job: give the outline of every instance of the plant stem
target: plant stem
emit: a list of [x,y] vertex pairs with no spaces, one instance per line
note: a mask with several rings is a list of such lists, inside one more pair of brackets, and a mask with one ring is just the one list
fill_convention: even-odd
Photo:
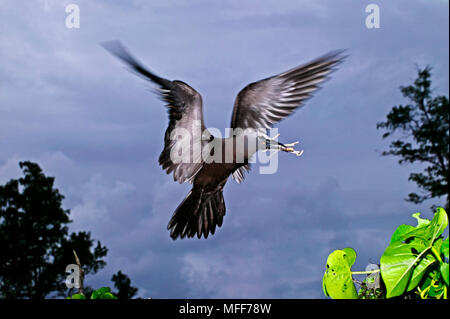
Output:
[[78,291],[79,294],[85,295],[84,292],[83,282],[84,278],[84,271],[82,268],[81,263],[75,251],[76,250],[73,250],[73,254],[74,254],[77,265],[79,269],[79,273],[78,284],[79,284]]
[[440,263],[442,263],[442,260],[439,254],[434,247],[433,245],[431,248],[431,249],[433,253],[439,262]]
[[426,295],[431,288],[434,282],[434,280],[432,280],[431,284],[423,290],[421,292],[420,290],[420,295],[421,299],[427,299],[425,295]]
[[351,272],[352,276],[354,274],[358,275],[361,274],[370,274],[378,272],[380,272],[380,269],[374,269],[376,270],[366,271],[361,271]]

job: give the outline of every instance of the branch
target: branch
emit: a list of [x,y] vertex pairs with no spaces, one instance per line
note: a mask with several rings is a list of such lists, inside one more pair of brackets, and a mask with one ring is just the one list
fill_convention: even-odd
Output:
[[79,273],[78,284],[79,282],[78,292],[83,295],[85,295],[84,292],[83,282],[84,280],[84,271],[82,268],[81,263],[74,249],[73,252],[77,265],[79,269]]

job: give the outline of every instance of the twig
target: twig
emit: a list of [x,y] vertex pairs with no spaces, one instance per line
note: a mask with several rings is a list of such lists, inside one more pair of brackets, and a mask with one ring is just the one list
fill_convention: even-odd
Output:
[[369,274],[380,272],[380,269],[373,269],[375,270],[365,271],[359,271],[351,272],[352,275],[356,275]]
[[355,279],[352,279],[352,281],[356,284],[360,286],[362,286],[363,282]]
[[79,282],[78,292],[83,295],[84,295],[84,289],[83,285],[84,277],[84,271],[82,268],[81,263],[75,251],[76,250],[73,250],[73,254],[74,254],[77,265],[79,269],[79,273],[78,284]]

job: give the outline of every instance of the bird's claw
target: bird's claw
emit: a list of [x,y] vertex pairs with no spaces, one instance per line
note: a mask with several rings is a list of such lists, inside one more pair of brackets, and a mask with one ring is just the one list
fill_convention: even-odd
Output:
[[280,133],[277,133],[276,135],[272,137],[268,137],[268,139],[273,140],[273,141],[277,139],[280,135]]
[[290,147],[281,147],[281,150],[286,152],[291,153],[297,156],[301,156],[303,154],[304,150],[295,150],[294,148]]
[[301,156],[303,154],[304,150],[295,150],[292,152],[290,152],[296,155],[297,156]]
[[292,147],[295,145],[299,143],[299,141],[294,141],[296,142],[289,143],[282,145],[280,149],[283,151],[290,153],[291,153],[297,156],[301,156],[302,155],[304,151],[302,150],[296,150]]
[[283,144],[286,145],[284,146],[291,147],[299,143],[299,141],[298,141],[291,143],[287,144]]
[[[292,147],[299,143],[299,141],[296,141],[291,143],[285,144],[279,143],[276,141],[275,140],[280,136],[280,132],[275,135],[276,136],[270,137],[266,135],[265,136],[268,140],[275,141],[278,145],[277,144],[278,148],[277,151],[282,151],[286,152],[291,153],[297,156],[301,156],[302,155],[304,151],[302,150],[296,150]],[[267,151],[270,151],[272,149],[267,149]]]

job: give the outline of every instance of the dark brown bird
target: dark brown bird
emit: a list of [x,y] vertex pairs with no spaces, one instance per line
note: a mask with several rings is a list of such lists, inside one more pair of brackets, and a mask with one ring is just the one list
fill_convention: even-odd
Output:
[[[245,172],[249,170],[249,159],[257,150],[270,150],[291,152],[299,156],[303,153],[292,148],[296,143],[282,144],[262,133],[260,129],[267,129],[291,114],[303,104],[344,58],[341,51],[331,52],[310,62],[274,76],[250,84],[240,91],[235,101],[231,122],[231,129],[252,129],[258,133],[246,135],[243,139],[237,138],[244,135],[238,133],[227,138],[215,138],[206,128],[203,121],[202,96],[186,83],[177,80],[171,81],[160,77],[151,72],[140,63],[116,40],[102,44],[108,51],[128,65],[134,72],[158,85],[158,92],[163,101],[167,103],[169,118],[169,124],[165,133],[164,148],[159,158],[159,163],[168,174],[172,173],[175,181],[193,183],[192,189],[175,211],[167,226],[172,239],[197,236],[207,238],[209,233],[214,234],[217,226],[221,228],[226,209],[222,191],[230,175],[239,183],[243,181]],[[194,151],[196,147],[207,150],[207,157]],[[180,138],[180,132],[188,132],[188,138]],[[230,148],[225,147],[229,141],[234,147]],[[241,142],[242,148],[236,147]],[[232,159],[227,161],[227,156]],[[212,149],[210,145],[216,145]],[[190,152],[182,151],[186,149]]]

